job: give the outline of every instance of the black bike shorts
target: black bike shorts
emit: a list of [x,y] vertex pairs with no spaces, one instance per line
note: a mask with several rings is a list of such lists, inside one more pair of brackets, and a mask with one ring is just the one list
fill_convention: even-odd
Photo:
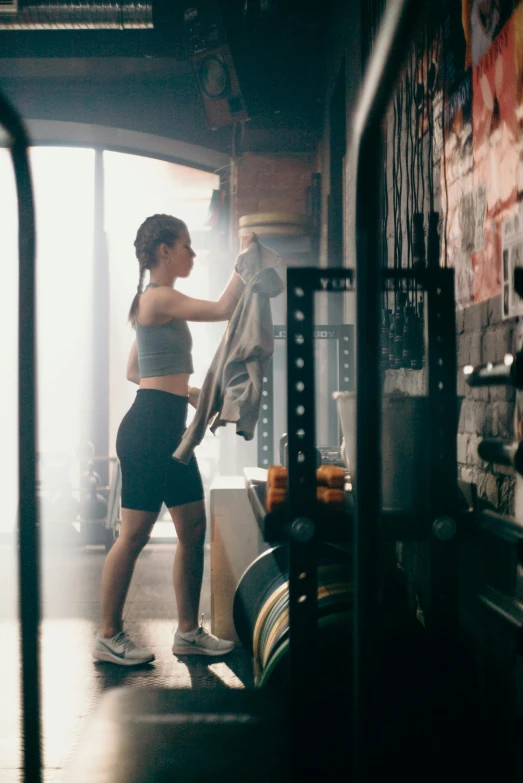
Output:
[[202,500],[204,495],[201,477],[195,455],[186,466],[174,460],[171,456],[179,444],[186,428],[188,398],[162,391],[150,389],[139,389],[133,404],[121,422],[117,435],[116,448],[122,471],[122,508],[153,512],[159,512],[163,502],[169,508]]

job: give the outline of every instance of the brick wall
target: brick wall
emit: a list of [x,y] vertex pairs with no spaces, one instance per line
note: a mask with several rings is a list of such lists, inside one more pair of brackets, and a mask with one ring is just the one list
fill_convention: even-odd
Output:
[[245,152],[235,163],[235,205],[237,217],[248,214],[260,212],[281,212],[307,214],[307,188],[311,182],[311,175],[314,170],[315,157],[311,154],[274,155]]
[[458,369],[458,394],[463,397],[458,430],[458,458],[460,477],[477,486],[479,496],[500,511],[509,514],[514,514],[515,475],[512,468],[487,463],[481,460],[477,452],[478,445],[484,437],[513,438],[514,432],[515,390],[510,387],[488,387],[470,388],[465,382],[463,371],[464,366],[503,360],[504,355],[515,350],[519,331],[517,319],[503,321],[501,315],[501,296],[457,311]]

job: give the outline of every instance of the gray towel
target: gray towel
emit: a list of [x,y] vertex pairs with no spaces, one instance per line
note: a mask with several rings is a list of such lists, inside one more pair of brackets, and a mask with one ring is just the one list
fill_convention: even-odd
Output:
[[256,242],[238,256],[235,268],[245,283],[245,287],[213,359],[202,386],[195,415],[172,457],[187,465],[195,448],[202,440],[208,425],[212,432],[229,422],[236,422],[236,432],[247,440],[252,440],[259,416],[264,373],[273,354],[274,344],[270,299],[280,294],[285,287],[275,268],[281,261],[280,256]]

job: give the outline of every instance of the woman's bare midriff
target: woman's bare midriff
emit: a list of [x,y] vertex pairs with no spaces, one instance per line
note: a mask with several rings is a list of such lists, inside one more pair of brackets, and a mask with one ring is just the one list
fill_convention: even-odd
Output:
[[167,392],[173,394],[187,397],[189,392],[189,381],[190,375],[187,373],[178,373],[169,375],[148,377],[140,379],[140,388],[145,389],[153,389]]

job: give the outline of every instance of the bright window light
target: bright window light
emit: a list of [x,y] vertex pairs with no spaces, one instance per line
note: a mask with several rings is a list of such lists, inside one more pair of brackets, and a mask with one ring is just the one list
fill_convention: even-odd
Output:
[[17,204],[13,170],[10,153],[4,149],[0,149],[0,202],[2,206],[0,210],[0,243],[2,263],[2,283],[3,293],[0,311],[0,332],[2,336],[2,357],[6,381],[2,384],[0,414],[0,431],[2,435],[2,448],[0,452],[0,473],[2,477],[0,485],[2,496],[2,513],[0,517],[0,534],[10,532],[14,529],[18,500],[18,464],[17,459],[18,447],[18,253]]
[[[82,148],[38,147],[30,151],[35,198],[37,229],[37,260],[38,449],[45,459],[61,452],[72,456],[70,479],[77,482],[75,451],[89,439],[92,410],[92,372],[93,290],[94,174],[95,150]],[[137,285],[138,268],[133,245],[137,229],[147,216],[164,212],[184,219],[190,229],[197,258],[191,277],[179,283],[180,291],[201,298],[216,298],[221,292],[209,284],[209,228],[205,225],[213,190],[219,187],[219,176],[183,166],[135,155],[104,152],[105,197],[105,226],[109,248],[110,282],[110,450],[113,455],[117,428],[137,389],[126,378],[127,356],[135,334],[127,323],[127,313]],[[10,153],[0,149],[0,239],[3,262],[3,287],[6,294],[0,313],[0,328],[4,338],[4,363],[11,382],[3,385],[0,424],[3,437],[1,464],[4,506],[0,521],[0,533],[14,530],[17,510],[17,386],[18,348],[17,344],[18,270],[17,201]],[[190,383],[200,386],[226,324],[192,324],[195,371]],[[202,467],[211,481],[218,465],[218,438],[201,445],[204,455]]]

